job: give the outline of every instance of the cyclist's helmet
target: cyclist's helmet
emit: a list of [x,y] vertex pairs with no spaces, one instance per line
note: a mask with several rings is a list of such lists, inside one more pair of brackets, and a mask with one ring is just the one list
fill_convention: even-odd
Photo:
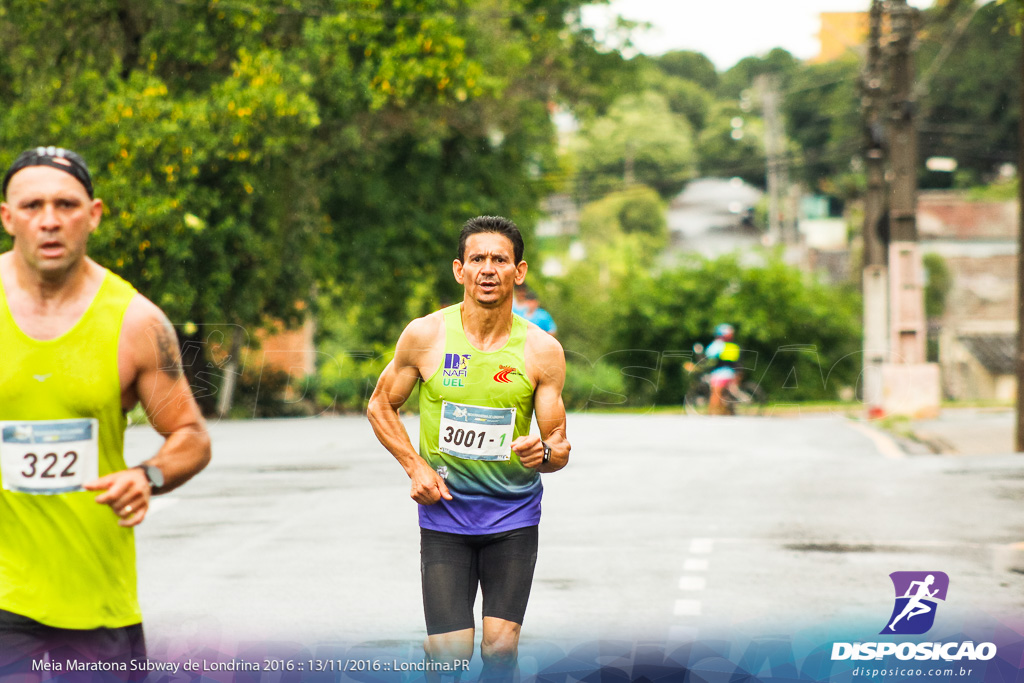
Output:
[[732,325],[723,323],[715,327],[715,337],[723,339],[727,341],[732,341],[734,334],[734,329]]

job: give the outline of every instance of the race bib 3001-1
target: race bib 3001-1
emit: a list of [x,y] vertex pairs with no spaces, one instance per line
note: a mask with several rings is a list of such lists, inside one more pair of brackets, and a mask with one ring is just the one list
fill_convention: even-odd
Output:
[[514,435],[516,407],[498,408],[475,406],[443,401],[439,431],[438,443],[440,452],[464,459],[487,461],[508,461],[511,457],[511,444]]
[[56,494],[83,490],[82,485],[98,477],[98,420],[86,418],[42,421],[0,421],[0,473],[4,490],[34,494]]

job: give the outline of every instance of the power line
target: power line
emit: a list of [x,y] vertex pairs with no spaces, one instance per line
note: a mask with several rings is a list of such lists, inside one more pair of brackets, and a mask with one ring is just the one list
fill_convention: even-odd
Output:
[[[348,15],[361,18],[388,19],[413,19],[432,18],[442,14],[452,17],[461,17],[457,12],[410,12],[384,8],[346,7],[331,9],[298,8],[286,5],[274,5],[258,6],[230,0],[169,0],[172,4],[194,9],[204,9],[211,12],[224,9],[252,14],[267,12],[276,14],[316,18],[335,17],[341,15]],[[514,18],[523,17],[534,18],[538,16],[553,16],[554,12],[542,9],[504,10],[493,8],[482,10],[465,5],[462,9],[477,16],[487,18]]]

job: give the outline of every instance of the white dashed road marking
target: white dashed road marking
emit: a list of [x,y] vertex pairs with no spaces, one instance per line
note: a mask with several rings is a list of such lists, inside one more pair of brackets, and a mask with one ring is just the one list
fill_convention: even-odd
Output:
[[709,554],[713,551],[714,540],[706,538],[696,538],[691,541],[690,547],[690,551],[692,554],[699,555]]
[[[701,616],[703,609],[702,602],[698,597],[701,591],[706,590],[707,580],[704,574],[709,570],[710,560],[708,556],[714,551],[714,539],[706,538],[693,538],[689,546],[689,556],[684,560],[683,573],[679,579],[678,588],[688,596],[674,601],[673,616],[687,618]],[[684,621],[671,626],[669,630],[669,638],[674,642],[687,642],[697,639],[697,629]]]
[[687,591],[698,591],[706,588],[706,579],[702,576],[697,576],[685,575],[680,578],[679,586],[680,590]]
[[674,613],[678,616],[699,616],[701,613],[701,603],[699,600],[683,599],[675,601]]

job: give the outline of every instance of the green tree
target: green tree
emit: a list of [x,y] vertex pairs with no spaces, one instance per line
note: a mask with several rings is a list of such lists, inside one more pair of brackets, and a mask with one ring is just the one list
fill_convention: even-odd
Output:
[[[181,325],[182,337],[198,333],[201,344],[213,326],[253,330],[269,320],[298,322],[326,252],[313,223],[309,187],[300,182],[303,166],[291,163],[295,150],[317,124],[316,108],[306,92],[312,79],[284,59],[282,36],[295,33],[279,10],[295,7],[258,1],[224,7],[217,3],[148,3],[137,0],[98,0],[88,3],[11,0],[0,5],[0,148],[0,164],[22,149],[42,144],[69,146],[82,153],[92,166],[98,192],[106,204],[104,222],[89,247],[93,257],[126,277]],[[211,392],[197,386],[198,399],[208,407]],[[295,184],[286,204],[281,188]]]
[[[320,120],[309,91],[313,78],[274,46],[288,29],[268,1],[224,8],[102,0],[85,6],[8,2],[0,19],[0,45],[10,105],[0,112],[0,138],[10,154],[40,143],[65,145],[82,152],[92,165],[99,194],[106,200],[107,214],[90,250],[96,259],[128,278],[177,322],[190,343],[201,346],[221,325],[237,331],[228,345],[236,358],[239,344],[255,340],[255,330],[270,321],[299,322],[312,299],[314,282],[324,273],[331,250],[315,208],[315,189],[304,180],[310,170],[303,149]],[[204,382],[195,393],[209,411],[217,383]]]
[[519,0],[515,2],[435,0],[436,15],[426,22],[421,2],[416,12],[342,13],[309,27],[303,59],[318,76],[313,92],[322,118],[317,165],[331,171],[322,178],[321,205],[331,220],[339,246],[336,278],[330,290],[338,294],[338,305],[358,307],[359,323],[369,343],[393,339],[409,317],[425,313],[440,302],[460,296],[450,270],[458,227],[476,214],[504,214],[515,220],[528,235],[541,197],[562,171],[555,156],[556,138],[550,114],[555,104],[579,102],[595,111],[602,107],[603,90],[590,83],[591,76],[607,73],[618,57],[597,54],[592,35],[581,28],[574,0]]
[[627,234],[622,232],[618,215],[624,203],[622,196],[613,195],[587,206],[585,221],[597,220],[602,222],[603,238],[585,241],[586,256],[582,260],[571,262],[565,276],[548,280],[542,296],[546,308],[557,322],[567,362],[567,383],[563,395],[567,405],[576,410],[601,409],[631,404],[631,400],[626,391],[626,377],[623,368],[631,354],[616,346],[615,337],[616,319],[622,312],[619,293],[630,278],[651,268],[653,256],[649,236],[637,233]]
[[790,74],[789,85],[783,104],[787,133],[799,148],[799,154],[794,158],[793,175],[815,191],[835,194],[837,187],[845,184],[838,178],[851,172],[851,159],[858,155],[863,145],[860,105],[859,78],[861,66],[855,58],[848,58],[820,64],[807,65]]
[[667,244],[668,236],[664,205],[659,196],[653,189],[643,186],[634,186],[625,190],[613,193],[584,207],[580,219],[580,236],[591,250],[607,247],[619,248],[623,237],[632,236],[641,247],[648,266],[656,254],[660,253]]
[[766,162],[763,123],[759,117],[749,112],[745,112],[733,103],[718,102],[712,111],[707,125],[698,138],[698,147],[701,175],[719,177],[739,177],[748,183],[763,188],[766,182]]
[[[919,126],[921,159],[937,156],[956,158],[959,166],[958,172],[970,182],[978,180],[989,181],[1003,163],[1017,163],[1018,125],[1021,114],[1019,99],[1019,77],[1021,53],[1020,39],[1007,30],[1016,20],[1021,5],[1015,0],[1005,3],[987,3],[976,10],[966,6],[957,11],[936,9],[925,12],[926,26],[918,53],[918,75],[928,88],[921,96]],[[959,34],[962,22],[969,19],[964,32]],[[955,40],[954,49],[948,49],[947,44]]]
[[[945,312],[949,293],[952,289],[954,278],[946,260],[940,255],[935,253],[927,253],[922,256],[926,282],[924,293],[925,318],[930,322],[941,319]],[[927,361],[932,362],[939,362],[940,343],[938,331],[933,331],[933,326],[929,323],[926,341]]]
[[781,48],[774,48],[763,56],[757,56],[745,57],[721,75],[717,92],[719,98],[732,101],[739,100],[743,91],[753,88],[757,76],[772,74],[779,78],[780,87],[784,90],[788,88],[790,76],[798,70],[800,63],[792,54]]
[[298,322],[311,307],[326,305],[351,309],[367,344],[392,338],[408,318],[455,294],[449,268],[457,226],[479,212],[509,214],[529,232],[538,200],[558,172],[550,107],[560,103],[599,113],[610,103],[622,61],[618,54],[602,52],[579,20],[579,0],[244,0],[240,2],[146,3],[139,0],[100,0],[82,5],[44,1],[12,0],[0,4],[0,150],[0,162],[9,161],[18,150],[45,142],[74,147],[90,160],[109,211],[94,245],[97,258],[131,279],[173,317],[203,335],[211,323],[249,332],[270,321]]
[[671,111],[686,118],[694,131],[698,133],[704,128],[714,106],[715,100],[711,92],[693,81],[666,74],[652,65],[640,66],[638,77],[634,80],[639,92],[651,91],[664,97]]
[[924,294],[925,315],[929,319],[941,318],[945,313],[948,295],[953,285],[954,277],[947,262],[941,255],[934,253],[926,253],[923,257],[923,264],[925,271],[926,282]]
[[585,198],[597,197],[624,187],[629,175],[637,182],[654,187],[663,198],[674,196],[694,174],[696,156],[689,122],[671,111],[664,97],[652,92],[623,96],[609,109],[608,114],[586,125],[575,140],[576,169],[579,176],[579,194]]
[[659,68],[667,75],[693,82],[697,84],[707,91],[713,91],[717,88],[719,81],[719,76],[711,60],[704,54],[692,51],[679,50],[665,53],[655,59]]

